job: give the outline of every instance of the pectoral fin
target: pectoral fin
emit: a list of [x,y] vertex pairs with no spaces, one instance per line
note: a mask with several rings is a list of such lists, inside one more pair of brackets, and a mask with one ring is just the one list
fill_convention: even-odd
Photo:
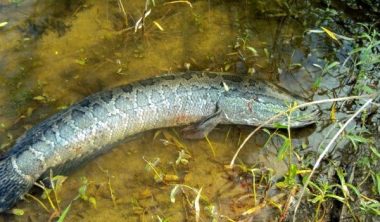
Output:
[[191,125],[187,127],[182,130],[183,136],[184,138],[189,139],[201,139],[208,135],[208,133],[214,129],[222,120],[224,116],[223,112],[219,109],[218,111],[204,118],[204,119],[197,123],[193,125]]

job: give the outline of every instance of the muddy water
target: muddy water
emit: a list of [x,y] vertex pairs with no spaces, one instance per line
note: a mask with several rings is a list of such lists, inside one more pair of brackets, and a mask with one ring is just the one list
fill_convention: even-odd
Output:
[[[0,30],[0,137],[3,149],[9,148],[16,138],[33,125],[61,109],[96,91],[163,73],[173,73],[188,69],[248,73],[258,78],[269,79],[303,96],[307,96],[313,80],[313,71],[300,69],[293,75],[288,75],[284,70],[294,63],[317,63],[318,58],[310,58],[302,48],[303,27],[298,20],[286,18],[282,1],[269,4],[265,1],[217,1],[175,2],[151,1],[147,8],[152,12],[144,19],[144,27],[135,31],[135,24],[142,17],[145,7],[145,1],[137,0],[107,1],[44,1],[28,0],[12,1],[0,1],[0,22],[7,22]],[[70,174],[59,193],[61,211],[72,203],[66,221],[159,221],[159,218],[174,221],[195,220],[194,203],[197,194],[189,188],[182,187],[183,193],[177,194],[175,204],[170,201],[170,193],[176,184],[183,184],[196,189],[202,188],[201,221],[211,221],[212,215],[205,207],[214,207],[214,217],[221,221],[239,218],[243,212],[255,206],[251,196],[252,192],[234,173],[225,169],[224,165],[228,164],[240,142],[253,129],[222,126],[213,131],[209,137],[214,151],[206,140],[194,141],[184,140],[172,130],[147,133],[135,140],[121,145]],[[266,147],[267,134],[263,132],[255,136],[240,155],[239,163],[262,169],[271,169],[278,178],[287,171],[287,162],[277,159],[277,150],[282,141],[268,143]],[[31,221],[47,221],[53,212],[47,200],[41,200],[47,205],[48,213],[34,200],[29,197],[26,201],[21,201],[16,207],[25,210],[24,216],[7,217],[0,220]],[[95,198],[96,206],[80,198],[72,202],[83,184],[82,177],[87,178],[88,184],[87,196]],[[274,207],[266,207],[255,213],[258,219],[276,218],[279,213]],[[296,132],[294,142],[298,144],[307,143],[311,130]],[[152,167],[146,167],[160,158],[155,169],[168,177],[162,182],[158,182]],[[187,150],[187,161],[176,164],[180,150]],[[183,146],[173,144],[177,139]],[[40,199],[40,193],[36,191],[35,196]]]

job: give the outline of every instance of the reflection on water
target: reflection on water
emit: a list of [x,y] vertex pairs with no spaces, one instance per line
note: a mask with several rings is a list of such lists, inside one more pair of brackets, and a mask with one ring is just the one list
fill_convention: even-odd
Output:
[[[34,124],[85,96],[100,90],[158,74],[192,69],[249,73],[259,78],[274,80],[281,79],[280,83],[304,96],[313,78],[312,72],[299,71],[296,77],[287,75],[284,68],[294,63],[309,63],[306,51],[301,48],[303,29],[298,20],[287,17],[283,2],[277,1],[269,4],[265,1],[198,1],[190,3],[180,2],[149,1],[151,12],[143,21],[144,27],[135,31],[135,24],[143,15],[146,2],[141,0],[101,1],[55,1],[19,0],[15,1],[0,1],[0,22],[8,22],[0,30],[0,123],[1,129],[0,140],[4,148]],[[250,130],[246,129],[220,127],[209,136],[216,153],[214,158],[207,141],[183,141],[190,155],[188,164],[176,165],[179,149],[172,145],[166,146],[161,135],[154,139],[153,133],[148,133],[139,139],[122,145],[74,172],[64,184],[60,197],[62,209],[78,194],[82,176],[90,182],[88,193],[96,198],[96,209],[87,201],[75,200],[66,221],[103,221],[108,219],[114,221],[157,221],[159,216],[174,222],[194,218],[194,212],[187,206],[192,200],[180,195],[175,203],[170,202],[170,192],[176,182],[202,189],[208,200],[201,203],[212,203],[219,214],[235,218],[248,208],[240,209],[236,201],[248,193],[249,188],[242,186],[240,182],[232,181],[223,166],[228,163],[241,140]],[[286,164],[276,158],[276,144],[268,144],[266,149],[259,149],[266,143],[267,135],[263,133],[256,136],[246,147],[239,161],[249,165],[274,169],[277,175],[283,175],[286,170]],[[18,221],[46,221],[50,216],[34,201],[29,198],[16,207],[25,209],[25,216],[11,218]],[[169,175],[177,175],[180,179],[167,183],[156,183],[152,172],[145,169],[148,161],[153,161],[160,158],[159,168]],[[262,210],[262,217],[273,217],[271,210]],[[299,81],[306,82],[306,86],[298,87]],[[302,7],[297,4],[293,7]]]

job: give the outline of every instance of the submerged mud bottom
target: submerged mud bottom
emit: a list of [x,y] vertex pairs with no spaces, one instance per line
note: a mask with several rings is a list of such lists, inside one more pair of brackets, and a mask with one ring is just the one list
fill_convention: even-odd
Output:
[[[61,212],[71,203],[72,205],[65,221],[106,221],[109,217],[116,221],[156,221],[160,218],[170,221],[192,221],[196,218],[193,203],[197,195],[196,190],[202,189],[202,197],[199,203],[201,207],[200,217],[205,220],[209,220],[214,217],[222,221],[224,216],[232,218],[243,218],[242,213],[253,207],[252,178],[238,168],[232,171],[225,168],[236,148],[239,137],[243,138],[250,130],[242,130],[229,127],[223,130],[217,129],[209,136],[215,155],[206,140],[195,141],[178,139],[173,130],[151,132],[144,135],[144,137],[121,145],[102,157],[98,158],[69,176],[58,193],[59,204]],[[276,160],[275,151],[272,147],[265,151],[260,149],[267,138],[267,134],[262,133],[252,140],[242,154],[238,164],[244,163],[261,170],[272,168],[279,177],[286,172],[286,166],[284,162]],[[41,191],[34,194],[47,206],[49,212],[45,211],[36,201],[27,196],[25,201],[20,202],[16,207],[25,210],[25,216],[13,216],[11,220],[20,221],[47,221],[54,211],[48,201],[40,197]],[[264,206],[253,215],[259,218],[274,218],[280,213],[270,206]],[[79,198],[72,202],[82,191],[86,186],[85,197],[96,199],[96,206],[84,198]],[[263,196],[265,189],[257,187],[257,203]],[[271,192],[270,196],[277,197],[279,202],[284,201],[276,194]],[[174,196],[173,189],[180,185]],[[175,198],[175,204],[170,200]],[[55,197],[51,194],[53,202]]]

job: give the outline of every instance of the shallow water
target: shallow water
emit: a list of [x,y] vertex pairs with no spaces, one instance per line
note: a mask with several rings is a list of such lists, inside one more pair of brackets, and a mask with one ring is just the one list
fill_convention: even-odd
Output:
[[[304,29],[299,20],[286,17],[281,0],[269,4],[265,1],[197,1],[192,3],[155,1],[156,6],[150,5],[151,14],[144,19],[144,29],[135,31],[134,26],[142,15],[145,7],[145,1],[131,0],[117,1],[48,1],[25,0],[14,3],[0,0],[0,22],[7,21],[6,25],[0,28],[0,122],[1,126],[0,137],[4,149],[10,146],[14,140],[34,124],[90,94],[97,91],[159,74],[183,71],[187,69],[221,71],[240,73],[249,72],[257,78],[268,79],[302,96],[308,97],[315,70],[300,69],[292,74],[287,73],[285,67],[295,63],[319,63],[318,58],[309,54],[304,48],[303,34]],[[134,141],[120,145],[110,152],[83,166],[68,177],[59,195],[62,210],[77,196],[82,176],[89,181],[88,194],[96,199],[96,208],[84,200],[75,200],[67,216],[67,221],[158,221],[159,217],[174,221],[192,221],[195,217],[191,202],[197,195],[184,187],[184,194],[178,194],[175,203],[170,202],[170,193],[176,184],[184,184],[202,190],[202,207],[213,205],[221,221],[231,218],[239,218],[243,212],[254,206],[250,195],[252,191],[232,172],[223,167],[228,164],[241,141],[253,129],[222,126],[213,131],[209,138],[215,150],[215,156],[206,140],[194,141],[183,140],[170,129],[166,134],[173,135],[184,144],[190,156],[187,164],[175,164],[179,151],[183,148],[165,143],[168,138],[156,132],[149,132]],[[287,171],[287,162],[277,159],[276,150],[282,142],[273,142],[262,148],[268,137],[263,131],[254,137],[239,156],[239,162],[262,169],[271,168],[279,178]],[[25,210],[25,215],[9,218],[16,221],[47,221],[51,215],[30,198],[15,207]],[[174,181],[155,182],[154,172],[146,170],[147,161],[154,162],[157,157],[160,161],[157,166],[165,175],[178,175]],[[312,128],[295,132],[294,144],[307,144]],[[278,213],[273,207],[266,207],[257,213],[258,219],[267,220],[277,217]],[[202,208],[200,221],[210,221],[211,215]],[[0,221],[9,219],[0,217]],[[303,6],[296,4],[294,8]]]

